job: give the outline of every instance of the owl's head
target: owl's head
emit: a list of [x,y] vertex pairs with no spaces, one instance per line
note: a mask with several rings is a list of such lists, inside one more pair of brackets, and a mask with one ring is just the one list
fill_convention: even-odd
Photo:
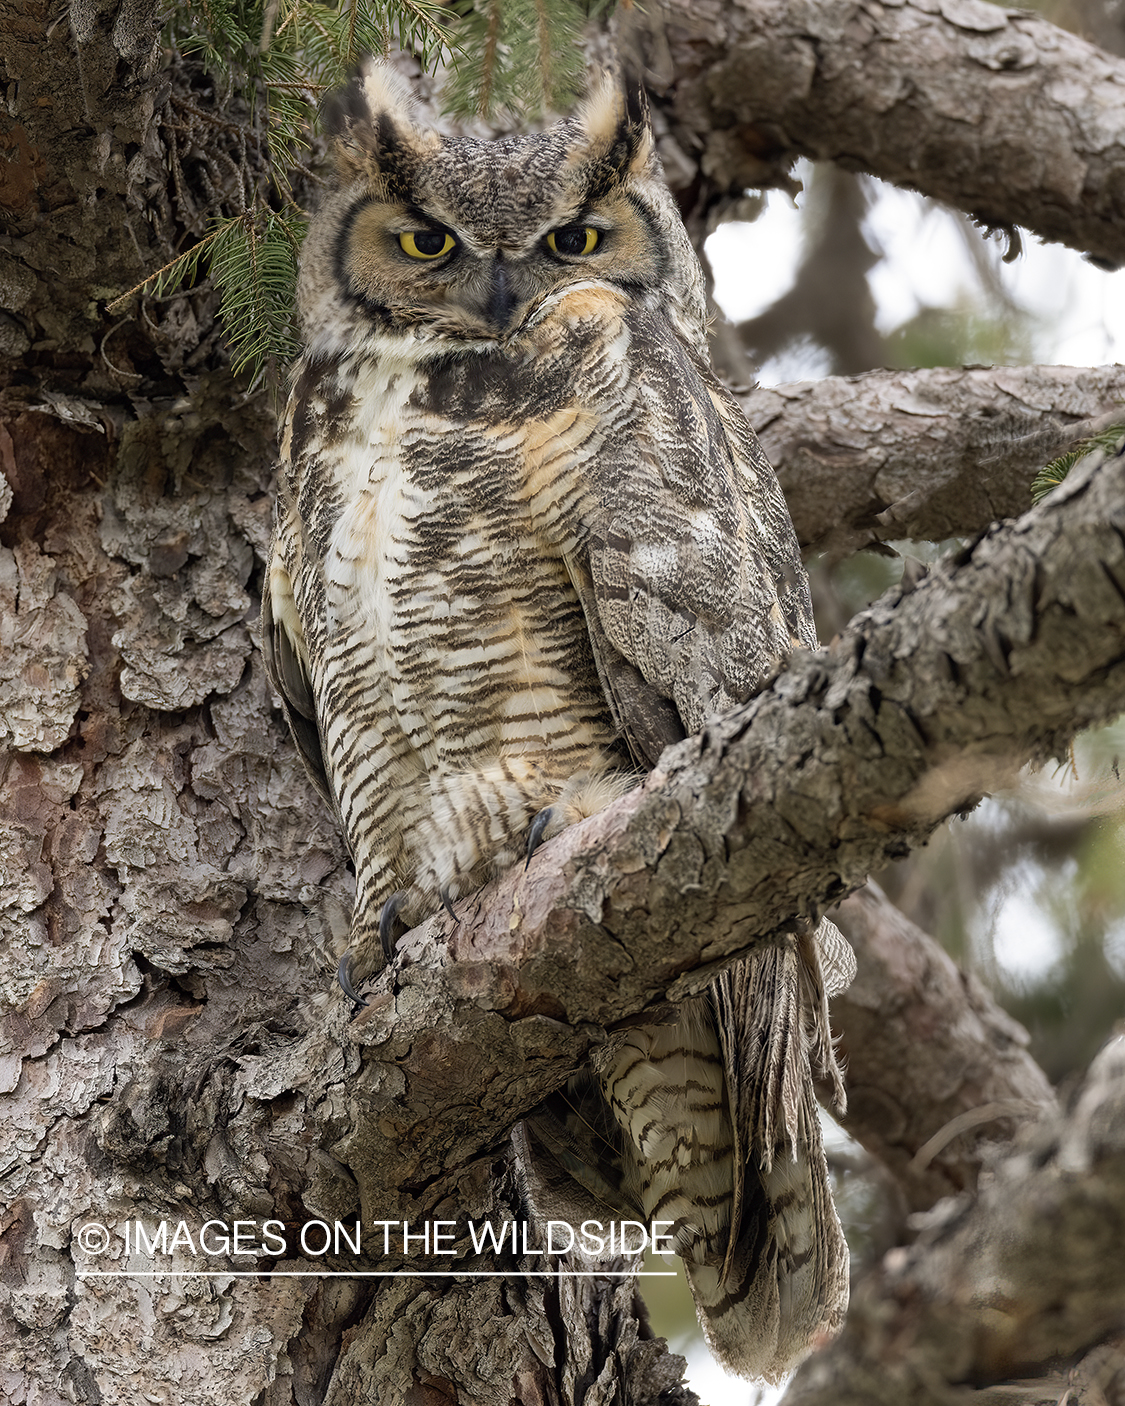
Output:
[[327,354],[375,335],[401,334],[416,345],[441,341],[447,349],[498,345],[518,335],[575,286],[608,286],[668,316],[682,339],[701,349],[705,317],[700,268],[660,172],[642,89],[609,78],[599,83],[574,115],[541,133],[490,141],[445,136],[419,122],[405,85],[388,66],[371,61],[328,108],[340,185],[313,221],[303,257],[300,302],[309,352]]

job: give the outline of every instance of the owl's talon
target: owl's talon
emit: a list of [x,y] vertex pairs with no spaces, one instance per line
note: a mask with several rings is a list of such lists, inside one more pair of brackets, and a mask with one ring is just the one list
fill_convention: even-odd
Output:
[[390,895],[381,909],[378,928],[381,946],[388,962],[393,959],[396,941],[395,924],[407,895],[404,889]]
[[553,807],[546,807],[538,812],[532,820],[528,835],[526,852],[525,873],[533,855],[543,840],[544,833],[553,817]]
[[337,975],[338,982],[343,991],[356,1005],[361,1007],[367,1004],[366,999],[357,993],[351,979],[351,954],[346,952],[340,959]]
[[455,922],[459,921],[454,909],[451,893],[448,885],[443,885],[440,889],[440,895],[444,908],[450,916]]

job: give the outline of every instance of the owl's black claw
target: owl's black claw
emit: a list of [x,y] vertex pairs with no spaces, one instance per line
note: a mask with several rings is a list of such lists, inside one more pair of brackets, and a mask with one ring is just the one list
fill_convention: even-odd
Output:
[[406,891],[400,890],[390,895],[381,909],[379,921],[379,935],[382,948],[388,962],[393,959],[396,936],[395,928],[399,912],[407,896]]
[[351,979],[351,957],[349,953],[345,953],[341,958],[337,974],[339,984],[344,992],[356,1005],[361,1006],[366,1004],[366,1000],[356,992]]
[[453,906],[452,897],[448,885],[443,885],[440,890],[440,896],[444,907],[448,914],[453,918],[455,922],[459,921],[456,914]]
[[553,816],[553,810],[550,806],[538,812],[532,821],[528,835],[526,854],[525,872],[533,855],[543,840],[543,835]]

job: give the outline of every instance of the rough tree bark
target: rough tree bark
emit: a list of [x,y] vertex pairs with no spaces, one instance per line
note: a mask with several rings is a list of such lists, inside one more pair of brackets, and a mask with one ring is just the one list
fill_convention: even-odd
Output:
[[889,3],[810,3],[806,0],[668,0],[666,25],[641,42],[655,84],[669,89],[670,137],[688,169],[699,166],[713,193],[740,194],[745,188],[788,184],[787,164],[797,155],[827,160],[920,190],[998,229],[1019,225],[1113,265],[1125,262],[1125,227],[1120,173],[1125,143],[1124,63],[1032,13],[1004,10],[980,0],[893,0]]
[[1125,424],[1125,372],[1120,368],[1031,367],[874,371],[858,377],[830,377],[817,382],[755,389],[740,398],[782,482],[802,547],[840,557],[873,543],[897,540],[936,541],[975,534],[985,522],[1020,515],[1029,503],[1031,482],[1038,470],[1078,441],[1114,424]]
[[[1125,473],[1115,460],[863,615],[826,655],[799,657],[753,704],[667,755],[650,783],[483,894],[456,929],[441,916],[412,935],[357,1021],[330,977],[346,928],[350,881],[339,837],[304,778],[265,681],[253,639],[274,463],[269,405],[236,389],[223,369],[206,289],[115,323],[103,302],[162,263],[199,220],[188,187],[207,150],[197,114],[209,99],[191,71],[160,72],[155,8],[99,2],[60,15],[34,0],[0,4],[6,113],[0,120],[0,355],[0,951],[0,1199],[0,1400],[231,1403],[689,1401],[674,1360],[652,1341],[628,1279],[537,1279],[523,1247],[471,1262],[504,1271],[492,1279],[312,1278],[309,1271],[448,1267],[450,1260],[366,1238],[366,1257],[301,1247],[312,1221],[520,1219],[528,1194],[508,1130],[623,1020],[699,988],[717,964],[854,887],[881,857],[902,852],[1024,760],[1057,752],[1076,729],[1125,708]],[[966,1198],[868,1278],[855,1328],[832,1350],[850,1401],[892,1360],[906,1400],[948,1400],[949,1381],[989,1382],[1102,1337],[1121,1301],[1121,1269],[1086,1255],[1058,1290],[1103,1306],[1041,1330],[1052,1294],[1007,1295],[1020,1309],[996,1324],[996,1283],[1026,1287],[1028,1268],[1059,1249],[1020,1237],[1019,1169],[1036,1164],[1028,1195],[1120,1213],[1121,1060],[1109,1054],[1063,1115],[1004,1015],[873,893],[846,900],[842,918],[861,955],[861,978],[837,1011],[855,1086],[849,1127],[886,1166],[916,1210],[951,1192]],[[1109,258],[1117,157],[1110,126],[1120,65],[1037,20],[949,1],[859,9],[834,4],[695,6],[644,37],[672,180],[699,198],[782,177],[788,151],[843,155],[1001,221],[1018,219]],[[986,532],[1039,463],[1114,401],[1115,376],[1058,370],[881,377],[771,393],[753,412],[774,440],[803,540],[843,551],[877,537]],[[1036,172],[1060,130],[1080,134],[1085,185],[1035,204]],[[202,1253],[200,1225],[276,1221],[282,1253]],[[849,45],[895,25],[882,67],[847,69],[857,125],[843,129],[838,87]],[[1001,1214],[1021,1260],[959,1276],[961,1245],[985,1246]],[[905,112],[933,134],[946,78],[962,108],[989,121],[948,123],[933,142],[890,141]],[[185,1224],[194,1239],[151,1253],[123,1236],[135,1222]],[[1029,155],[983,207],[974,174],[999,151]],[[1039,1108],[1045,1116],[1015,1153],[986,1151]],[[925,40],[953,66],[939,71],[915,50]]]

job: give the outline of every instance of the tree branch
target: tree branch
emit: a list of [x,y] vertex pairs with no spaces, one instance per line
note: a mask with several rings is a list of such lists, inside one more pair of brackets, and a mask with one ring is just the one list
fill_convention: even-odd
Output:
[[[923,1233],[915,1246],[895,1249],[855,1289],[844,1334],[829,1349],[805,1364],[786,1396],[786,1406],[870,1406],[979,1401],[994,1406],[1002,1397],[988,1392],[952,1391],[950,1383],[995,1382],[1018,1376],[1055,1357],[1068,1357],[1120,1328],[1125,1312],[1125,1259],[1117,1251],[1125,1236],[1125,1038],[1118,1036],[1101,1052],[1065,1114],[1045,1117],[990,1163],[977,1196],[944,1201],[915,1223]],[[1001,1399],[1017,1404],[1060,1399],[1057,1385],[1048,1398],[1034,1386],[1011,1385]]]
[[944,368],[879,372],[755,390],[741,397],[742,404],[780,478],[802,547],[841,556],[875,541],[900,540],[936,541],[979,533],[998,518],[1019,516],[1030,506],[1030,482],[1040,467],[1116,417],[1125,423],[1125,370],[1113,368],[1037,367]]
[[1028,12],[1007,12],[978,0],[915,0],[878,6],[823,0],[761,0],[737,5],[668,0],[666,46],[660,62],[649,45],[649,69],[676,79],[671,136],[683,153],[698,152],[703,174],[719,192],[788,184],[787,169],[795,155],[831,160],[928,194],[999,228],[1018,224],[1116,265],[1125,261],[1125,200],[1118,174],[1125,154],[1125,63]]
[[1012,1134],[1023,1120],[1055,1105],[1049,1080],[1027,1052],[1028,1037],[971,975],[961,971],[942,948],[901,914],[871,882],[844,901],[834,915],[856,952],[858,973],[850,988],[833,1001],[832,1013],[847,1066],[848,1112],[842,1125],[892,1173],[913,1210],[927,1210],[937,1199],[975,1187],[985,1144]]

